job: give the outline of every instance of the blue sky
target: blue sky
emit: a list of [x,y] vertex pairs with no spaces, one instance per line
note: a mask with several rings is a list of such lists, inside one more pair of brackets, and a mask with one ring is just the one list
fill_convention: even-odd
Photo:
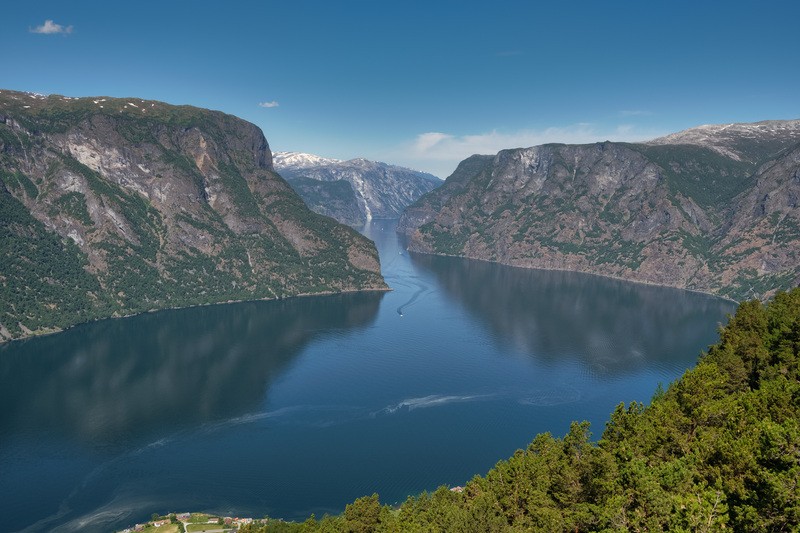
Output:
[[445,178],[465,156],[548,142],[592,142],[602,140],[641,140],[701,124],[800,118],[800,2],[597,1],[585,2],[357,1],[213,2],[166,0],[122,3],[69,0],[24,2],[9,0],[2,13],[0,88],[77,96],[131,96],[218,109],[254,122],[263,129],[273,150],[296,150],[345,159],[361,156],[426,170]]

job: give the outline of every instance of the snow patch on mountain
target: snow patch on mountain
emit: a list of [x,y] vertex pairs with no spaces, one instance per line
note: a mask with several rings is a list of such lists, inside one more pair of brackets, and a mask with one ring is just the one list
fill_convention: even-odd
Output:
[[[342,180],[348,182],[355,193],[355,198],[362,222],[375,218],[397,218],[407,206],[424,194],[441,185],[442,181],[433,175],[390,164],[359,158],[343,161],[300,152],[274,152],[273,157],[274,168],[293,186],[313,210],[331,215],[330,206],[313,206],[321,197],[330,197],[321,193],[324,183],[336,182]],[[311,188],[308,182],[300,183],[296,180],[306,178],[320,182],[319,187]],[[339,219],[334,212],[333,217]]]
[[794,139],[800,144],[800,120],[770,120],[752,123],[736,123],[712,125],[703,125],[654,139],[644,144],[657,145],[674,145],[683,144],[703,146],[738,161],[747,160],[746,150],[754,143],[765,143],[775,139]]
[[343,160],[328,158],[306,153],[290,151],[285,152],[281,151],[273,152],[273,163],[276,169],[299,169],[325,165],[341,163]]

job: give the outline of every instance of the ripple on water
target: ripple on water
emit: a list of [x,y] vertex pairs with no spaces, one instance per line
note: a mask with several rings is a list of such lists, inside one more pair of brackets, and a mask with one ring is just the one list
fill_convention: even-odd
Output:
[[518,400],[520,404],[540,407],[553,406],[578,402],[581,400],[581,392],[577,389],[573,387],[565,385],[565,386],[546,388],[535,390]]

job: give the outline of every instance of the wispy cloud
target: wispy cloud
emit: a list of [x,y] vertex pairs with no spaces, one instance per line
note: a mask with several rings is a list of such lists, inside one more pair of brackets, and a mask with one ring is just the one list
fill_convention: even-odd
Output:
[[278,102],[274,100],[272,101],[264,102],[260,102],[258,105],[263,108],[272,108],[279,107],[279,102]]
[[494,154],[504,149],[527,147],[550,143],[584,144],[608,140],[613,141],[639,141],[657,137],[665,133],[661,131],[645,131],[629,124],[622,124],[603,129],[589,123],[580,123],[563,127],[552,127],[538,130],[530,129],[511,132],[500,132],[496,130],[485,133],[469,135],[456,135],[443,132],[427,132],[419,134],[412,140],[405,142],[391,154],[387,154],[393,161],[406,166],[423,169],[443,178],[449,175],[461,160],[475,154]]
[[649,116],[653,114],[651,111],[643,110],[623,110],[619,112],[621,116],[629,117],[632,116]]
[[60,34],[67,35],[73,32],[73,25],[65,26],[56,23],[52,20],[48,19],[41,25],[33,28],[29,28],[29,32],[40,34]]

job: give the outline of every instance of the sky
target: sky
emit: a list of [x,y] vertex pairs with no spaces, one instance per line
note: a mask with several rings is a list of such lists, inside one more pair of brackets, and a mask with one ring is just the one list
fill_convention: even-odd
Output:
[[0,16],[0,88],[72,96],[129,96],[221,110],[255,123],[263,130],[273,151],[300,151],[341,159],[364,157],[424,170],[444,178],[468,155],[552,142],[585,143],[607,140],[641,141],[702,124],[800,118],[800,1],[619,1],[505,2],[382,0],[213,2],[172,0],[127,2],[7,0]]

